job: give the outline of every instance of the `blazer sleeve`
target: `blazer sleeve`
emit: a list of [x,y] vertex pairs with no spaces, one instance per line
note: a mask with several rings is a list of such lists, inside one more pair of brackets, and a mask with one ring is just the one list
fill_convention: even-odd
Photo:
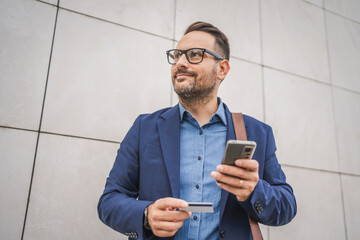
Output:
[[291,187],[286,181],[286,177],[282,170],[275,153],[276,149],[273,133],[271,127],[268,128],[267,135],[263,175],[262,179],[259,179],[258,183],[249,199],[243,202],[238,202],[247,212],[251,216],[257,221],[266,225],[275,226],[280,226],[288,223],[295,217],[297,210],[296,200]]
[[136,200],[139,194],[139,143],[141,116],[139,116],[136,120],[123,140],[117,153],[117,156],[112,169],[107,179],[104,191],[100,198],[98,205],[98,213],[100,220],[113,229],[129,236],[136,236],[140,239],[144,239],[143,222],[143,210],[153,202]]

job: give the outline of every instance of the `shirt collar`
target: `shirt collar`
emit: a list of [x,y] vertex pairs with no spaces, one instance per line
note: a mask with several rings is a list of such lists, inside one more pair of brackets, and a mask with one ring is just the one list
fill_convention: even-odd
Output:
[[[218,102],[218,108],[214,115],[210,118],[210,122],[215,118],[213,117],[218,116],[221,120],[225,126],[227,126],[227,122],[226,117],[224,105],[220,97],[217,98]],[[182,122],[185,114],[185,113],[190,115],[191,116],[192,116],[190,112],[187,110],[186,110],[184,106],[179,102],[178,105],[179,103],[180,118]]]

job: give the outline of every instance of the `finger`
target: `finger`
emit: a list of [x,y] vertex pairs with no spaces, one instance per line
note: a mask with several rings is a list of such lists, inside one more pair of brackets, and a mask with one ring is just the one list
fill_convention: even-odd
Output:
[[232,176],[233,177],[249,180],[253,178],[254,178],[254,172],[249,171],[246,169],[240,168],[236,166],[225,165],[221,164],[223,165],[218,165],[216,168],[216,170],[220,173]]
[[154,228],[158,230],[165,231],[169,232],[176,231],[183,225],[183,221],[174,222],[160,221],[162,222],[157,222],[154,227]]
[[150,217],[155,221],[162,221],[175,222],[182,221],[189,218],[191,215],[191,213],[190,212],[182,211],[169,211],[158,209],[154,210],[156,211],[151,212],[151,216]]
[[223,189],[229,192],[234,194],[235,196],[236,192],[237,194],[239,189],[225,183],[219,182],[217,182],[217,185]]
[[244,188],[248,185],[247,184],[245,179],[239,179],[241,178],[231,176],[216,172],[212,172],[211,175],[214,178],[218,181],[219,181],[228,185],[230,185],[237,188]]
[[239,201],[245,201],[250,196],[251,192],[247,190],[242,189],[233,187],[229,185],[220,183],[217,183],[218,186],[223,189],[235,195]]
[[247,169],[249,171],[258,171],[259,165],[259,164],[256,160],[248,159],[239,159],[235,161],[235,165],[242,168]]
[[176,233],[176,231],[172,231],[172,232],[160,230],[153,229],[152,232],[153,230],[154,235],[155,235],[159,237],[171,237],[175,235]]
[[184,221],[186,219],[190,218],[192,213],[191,212],[183,211],[165,211],[167,212],[163,212],[163,218],[162,220],[174,222]]
[[160,209],[165,210],[169,208],[176,209],[180,208],[184,208],[188,207],[188,203],[185,201],[180,199],[172,198],[164,198],[157,200],[155,203],[156,207]]
[[170,221],[172,222],[164,221],[155,221],[151,226],[153,232],[156,236],[163,237],[169,237],[175,235],[175,234],[179,228],[183,225],[183,220],[181,221]]

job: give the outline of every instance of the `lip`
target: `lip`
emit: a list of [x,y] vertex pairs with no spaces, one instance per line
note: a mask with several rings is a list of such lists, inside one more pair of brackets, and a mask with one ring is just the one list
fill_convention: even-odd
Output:
[[176,79],[183,79],[189,77],[191,77],[191,75],[187,74],[180,73],[176,75]]

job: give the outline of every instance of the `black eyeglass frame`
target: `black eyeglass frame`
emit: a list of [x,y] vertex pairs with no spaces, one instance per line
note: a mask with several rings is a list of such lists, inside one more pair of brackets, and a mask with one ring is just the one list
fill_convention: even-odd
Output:
[[[183,50],[175,49],[171,49],[167,51],[166,51],[168,63],[172,65],[175,65],[176,63],[177,62],[171,63],[169,57],[170,59],[170,52],[175,50],[180,52],[181,54],[179,58],[184,54],[188,62],[192,64],[197,64],[202,62],[204,58],[204,54],[205,52],[211,55],[217,60],[223,60],[225,59],[218,54],[204,48],[189,48],[191,49]],[[203,52],[201,60],[198,62],[191,62],[188,56],[187,52],[194,49],[198,49],[202,51]]]

